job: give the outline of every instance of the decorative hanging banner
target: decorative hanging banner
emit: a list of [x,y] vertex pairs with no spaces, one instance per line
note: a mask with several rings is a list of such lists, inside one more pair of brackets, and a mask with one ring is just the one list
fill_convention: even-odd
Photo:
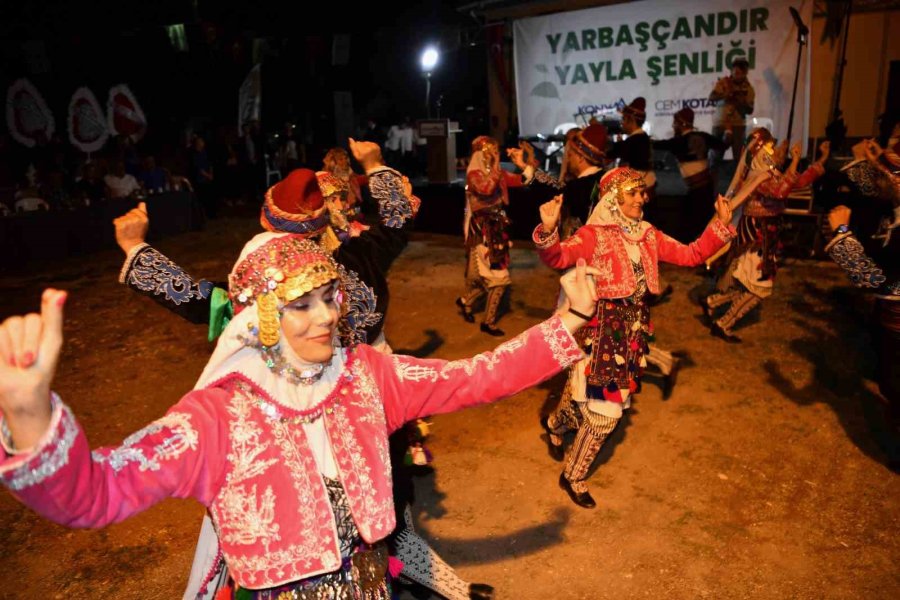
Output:
[[242,131],[242,126],[253,121],[260,121],[261,117],[261,65],[257,64],[250,71],[240,87],[239,94],[238,131]]
[[[718,79],[730,74],[732,62],[742,57],[750,63],[748,78],[755,90],[755,109],[747,117],[747,127],[768,126],[777,138],[786,134],[798,48],[796,28],[787,8],[795,4],[804,23],[811,24],[813,0],[735,0],[727,4],[717,0],[650,0],[591,8],[514,21],[515,75],[520,135],[548,134],[572,124],[582,125],[593,116],[612,115],[639,95],[647,101],[645,130],[656,138],[670,137],[673,113],[688,106],[695,112],[695,128],[711,132],[717,104],[708,98]],[[808,46],[803,52],[799,78],[794,131],[797,139],[807,139],[810,65]]]
[[48,142],[55,132],[55,120],[44,99],[31,82],[26,79],[19,79],[8,88],[6,108],[7,126],[13,138],[18,142],[28,147],[33,147],[40,141]]
[[69,103],[67,120],[69,139],[74,146],[83,152],[88,153],[95,152],[101,149],[107,141],[109,134],[107,127],[106,118],[96,96],[86,87],[80,87],[74,93]]
[[110,134],[129,136],[132,141],[136,142],[143,138],[147,128],[146,118],[137,100],[127,85],[121,84],[112,87],[109,92],[107,103],[107,121]]

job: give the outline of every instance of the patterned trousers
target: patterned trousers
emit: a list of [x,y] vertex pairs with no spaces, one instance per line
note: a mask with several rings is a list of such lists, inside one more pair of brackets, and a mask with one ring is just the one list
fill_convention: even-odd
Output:
[[730,303],[729,308],[723,316],[715,321],[726,333],[731,333],[732,328],[748,313],[762,302],[762,298],[749,291],[741,289],[732,289],[728,291],[714,294],[707,297],[706,301],[709,307],[713,309]]
[[396,543],[396,557],[405,564],[400,577],[417,583],[435,592],[447,600],[469,600],[469,583],[461,578],[429,545],[426,541],[415,532],[412,515],[408,505],[404,511],[404,518],[406,526],[397,534]]
[[653,344],[648,344],[648,352],[645,356],[648,363],[657,367],[665,377],[671,373],[674,361],[674,357],[671,352],[664,350]]
[[577,402],[573,400],[569,382],[567,382],[558,409],[548,417],[548,425],[552,433],[551,442],[558,446],[563,443],[562,436],[569,431],[577,430],[575,439],[571,447],[567,450],[563,474],[577,493],[589,491],[585,480],[589,470],[608,436],[616,428],[619,418],[602,415],[590,411],[585,402]]
[[476,250],[469,250],[469,257],[466,272],[466,291],[462,299],[463,303],[470,308],[482,297],[487,295],[486,310],[484,322],[492,326],[496,324],[499,306],[508,284],[494,285],[479,275],[477,260],[475,254]]

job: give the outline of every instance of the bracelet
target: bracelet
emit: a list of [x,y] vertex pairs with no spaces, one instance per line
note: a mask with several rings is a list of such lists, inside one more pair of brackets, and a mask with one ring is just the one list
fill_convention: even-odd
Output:
[[586,321],[590,321],[594,318],[591,316],[586,315],[578,311],[571,307],[569,307],[567,311]]
[[836,228],[835,233],[840,234],[844,234],[849,232],[849,226],[845,224],[841,224]]

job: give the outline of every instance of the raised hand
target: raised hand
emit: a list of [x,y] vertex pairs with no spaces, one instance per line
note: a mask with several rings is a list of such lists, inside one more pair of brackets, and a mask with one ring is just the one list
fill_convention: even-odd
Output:
[[795,142],[792,146],[791,144],[790,153],[791,158],[794,162],[798,162],[802,156],[802,147],[799,142]]
[[[599,299],[594,278],[600,274],[599,270],[593,267],[587,266],[584,259],[578,259],[575,268],[571,269],[560,278],[560,283],[572,309],[586,316],[593,316]],[[569,312],[562,315],[571,332],[583,325],[586,321]]]
[[844,225],[849,225],[851,214],[851,209],[843,205],[839,205],[831,210],[828,215],[828,222],[832,231],[836,231],[839,226]]
[[823,164],[827,161],[830,154],[830,140],[825,140],[820,144],[818,148],[819,152],[819,157],[817,161],[818,163]]
[[555,231],[559,223],[562,201],[562,195],[560,194],[540,206],[540,213],[543,229],[546,234],[550,234]]
[[780,142],[776,147],[774,151],[773,159],[775,164],[779,166],[783,164],[787,155],[789,148],[789,143],[787,139]]
[[119,246],[127,255],[133,247],[145,241],[149,225],[149,220],[145,202],[140,202],[136,208],[131,210],[124,215],[113,220],[116,240]]
[[63,306],[67,296],[66,292],[47,288],[42,295],[41,313],[9,317],[0,326],[0,408],[9,427],[13,442],[17,448],[30,448],[38,441],[49,425],[51,412],[50,403],[50,385],[54,375],[62,344]]
[[717,216],[720,222],[724,225],[730,225],[732,218],[732,209],[730,201],[725,197],[719,194],[714,205]]
[[864,147],[864,154],[866,159],[873,163],[877,163],[883,151],[882,147],[873,139],[863,141]]
[[402,184],[404,195],[408,198],[412,197],[413,193],[413,188],[411,182],[407,176],[402,176]]
[[524,170],[527,165],[523,156],[524,152],[521,148],[508,148],[506,151],[507,155],[513,164],[519,169]]
[[361,165],[366,170],[383,165],[383,161],[380,147],[375,142],[361,141],[357,141],[349,137],[349,147],[354,157]]

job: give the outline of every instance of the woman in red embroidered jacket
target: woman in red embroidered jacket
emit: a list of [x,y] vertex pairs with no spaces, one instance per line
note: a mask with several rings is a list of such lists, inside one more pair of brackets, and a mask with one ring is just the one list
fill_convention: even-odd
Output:
[[[719,291],[701,300],[702,309],[711,322],[711,334],[730,343],[740,343],[740,338],[731,331],[740,320],[773,292],[780,242],[785,200],[794,190],[812,185],[824,172],[824,164],[829,155],[830,143],[826,141],[820,145],[820,158],[801,174],[796,173],[802,152],[799,144],[794,144],[790,149],[792,162],[783,174],[776,169],[774,138],[766,128],[757,128],[749,135],[744,155],[746,164],[743,182],[738,184],[737,192],[759,173],[770,172],[772,178],[758,185],[749,196],[738,224],[738,240],[730,250],[728,266],[716,286]],[[720,318],[713,320],[713,311],[729,307]]]
[[559,483],[577,505],[587,508],[596,506],[586,483],[587,473],[596,455],[630,403],[630,395],[637,391],[653,331],[645,295],[659,293],[658,260],[685,266],[699,265],[732,238],[731,209],[725,198],[719,197],[715,205],[717,217],[694,243],[685,245],[664,234],[642,219],[642,208],[647,199],[645,181],[641,173],[629,168],[616,168],[600,179],[600,200],[585,226],[561,244],[557,230],[560,211],[560,196],[541,206],[542,224],[536,228],[533,237],[541,258],[550,268],[565,269],[582,259],[599,271],[596,277],[598,295],[601,299],[589,325],[578,336],[590,356],[572,368],[558,409],[543,422],[553,458],[562,459],[562,435],[577,428],[576,439],[569,451]]
[[291,598],[390,599],[387,553],[381,541],[395,528],[387,435],[407,421],[499,399],[542,381],[583,356],[571,334],[586,322],[576,312],[592,312],[597,298],[583,266],[562,281],[575,311],[554,317],[489,352],[453,362],[381,354],[365,344],[344,350],[335,346],[342,296],[337,265],[318,245],[295,235],[262,233],[247,244],[230,276],[230,290],[236,311],[196,386],[161,418],[128,437],[121,446],[92,451],[71,410],[49,390],[62,344],[62,309],[66,292],[46,290],[40,313],[7,319],[0,327],[0,434],[0,479],[16,497],[47,518],[72,527],[101,527],[124,519],[168,497],[195,498],[207,507],[219,538],[220,565],[226,565],[239,598],[269,599],[286,592]]
[[499,305],[505,291],[511,283],[508,267],[510,260],[509,220],[504,209],[508,202],[508,186],[522,186],[521,177],[507,172],[500,167],[498,142],[487,136],[478,136],[472,143],[472,152],[467,170],[466,185],[466,213],[464,225],[464,235],[467,257],[467,264],[465,273],[466,293],[455,300],[464,319],[474,323],[473,306],[483,296],[487,295],[485,317],[480,327],[483,332],[500,337],[505,333],[496,326]]

